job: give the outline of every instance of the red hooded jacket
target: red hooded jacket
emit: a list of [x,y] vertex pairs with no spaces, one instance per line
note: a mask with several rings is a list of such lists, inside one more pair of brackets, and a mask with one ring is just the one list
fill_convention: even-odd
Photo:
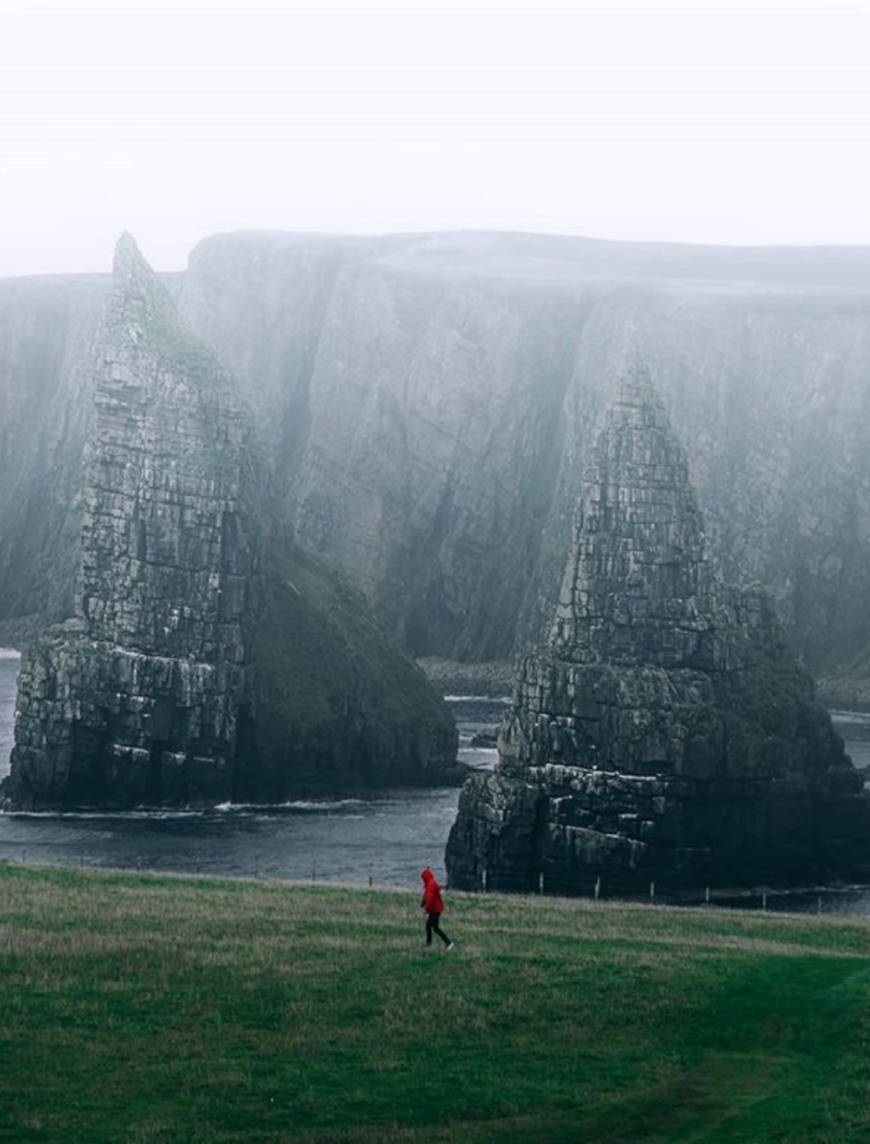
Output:
[[430,868],[426,867],[421,873],[421,878],[424,884],[424,891],[422,905],[423,910],[428,913],[443,913],[444,905],[439,884]]

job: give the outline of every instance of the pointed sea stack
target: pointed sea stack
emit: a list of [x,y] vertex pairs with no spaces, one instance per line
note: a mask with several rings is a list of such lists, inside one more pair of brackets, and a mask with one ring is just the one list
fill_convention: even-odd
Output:
[[552,890],[587,893],[599,876],[611,890],[639,890],[653,881],[664,890],[718,885],[781,884],[833,877],[867,877],[870,872],[870,801],[824,709],[815,701],[813,681],[789,653],[765,595],[723,586],[707,560],[702,516],[690,483],[685,455],[643,370],[637,367],[623,381],[619,400],[608,410],[577,506],[572,548],[548,647],[522,660],[516,675],[513,702],[500,733],[498,766],[491,775],[475,775],[465,785],[445,856],[452,885],[475,888],[486,870],[489,886],[517,889],[537,886],[539,873]]
[[177,804],[280,798],[295,790],[442,780],[455,771],[455,728],[420,672],[382,637],[361,598],[295,547],[281,529],[247,415],[229,374],[181,322],[169,295],[126,234],[117,245],[112,290],[93,352],[93,406],[83,488],[75,616],[26,648],[20,677],[12,767],[6,793],[16,806]]

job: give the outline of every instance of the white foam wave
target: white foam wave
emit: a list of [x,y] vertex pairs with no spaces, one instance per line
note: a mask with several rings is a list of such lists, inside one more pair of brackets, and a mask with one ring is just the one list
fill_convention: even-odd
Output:
[[445,702],[452,703],[488,703],[505,705],[509,705],[513,702],[511,696],[467,695],[448,694],[444,696]]
[[14,810],[0,810],[0,816],[12,818],[79,820],[151,820],[184,819],[202,817],[210,812],[206,810],[169,810],[147,809],[123,811],[100,810],[34,811]]
[[870,713],[846,710],[830,709],[829,713],[833,722],[845,722],[861,724],[865,724],[870,723]]
[[11,818],[85,820],[168,820],[202,818],[216,813],[273,813],[285,811],[326,811],[371,805],[372,801],[355,798],[340,799],[295,800],[278,803],[242,803],[224,802],[212,808],[178,809],[143,808],[121,811],[86,809],[28,811],[12,809],[0,810],[0,816]]
[[291,800],[279,803],[241,803],[225,802],[209,808],[169,810],[144,808],[125,811],[117,811],[93,809],[28,811],[12,809],[0,810],[0,817],[30,819],[65,820],[165,820],[202,818],[214,814],[265,815],[297,811],[324,812],[374,806],[383,799],[344,798],[340,799],[312,799]]
[[340,809],[348,807],[355,807],[367,805],[367,800],[355,798],[340,799],[292,800],[279,803],[240,803],[226,802],[216,805],[214,810],[221,813],[244,812],[271,812],[291,810],[307,810],[318,811]]

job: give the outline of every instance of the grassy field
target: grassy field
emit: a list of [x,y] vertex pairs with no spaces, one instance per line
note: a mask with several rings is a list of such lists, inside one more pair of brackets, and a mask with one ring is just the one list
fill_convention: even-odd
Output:
[[18,1142],[347,1141],[575,1142],[580,1141],[868,1141],[870,1129],[870,922],[450,894],[444,925],[457,942],[454,952],[421,955],[418,894],[16,867],[0,865],[0,1140]]

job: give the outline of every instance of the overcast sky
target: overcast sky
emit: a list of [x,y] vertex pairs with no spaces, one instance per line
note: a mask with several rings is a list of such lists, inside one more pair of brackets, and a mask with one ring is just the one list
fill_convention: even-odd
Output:
[[470,228],[535,230],[617,238],[739,243],[870,243],[870,2],[785,0],[572,0],[355,0],[0,0],[0,274],[107,269],[114,239],[126,227],[160,269],[181,268],[196,240],[215,231],[254,228],[363,232]]

